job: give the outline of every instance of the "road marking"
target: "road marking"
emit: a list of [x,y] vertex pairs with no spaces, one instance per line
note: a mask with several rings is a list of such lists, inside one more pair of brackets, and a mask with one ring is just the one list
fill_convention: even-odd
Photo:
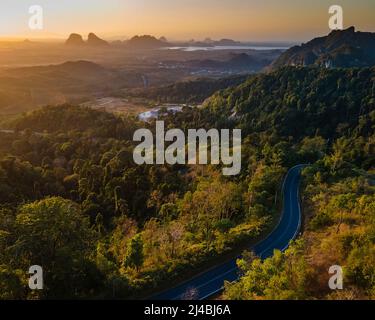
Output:
[[[275,246],[280,239],[287,233],[291,224],[293,215],[293,206],[290,206],[290,210],[291,214],[289,216],[288,224],[281,235],[277,239],[272,241],[268,246],[269,247],[257,255],[261,258],[261,255]],[[288,242],[287,246],[280,250],[284,252],[289,246],[291,240],[294,240],[299,231],[301,223],[301,211],[299,199],[299,188],[300,182],[297,185],[297,193],[298,215],[298,224],[297,229],[294,234],[292,238]],[[200,285],[196,289],[204,287],[222,277],[238,269],[237,267],[231,269]],[[296,169],[307,165],[298,165],[293,167],[288,171],[287,175],[284,180],[283,185],[283,192],[285,189],[286,181],[291,173]],[[206,299],[216,293],[220,292],[223,289],[223,285],[220,288],[209,294],[199,299],[200,300]],[[292,177],[291,185],[293,188],[293,184],[298,177],[298,180],[301,173],[299,171],[297,176]],[[176,300],[184,297],[185,292],[171,299],[172,300]],[[292,190],[289,194],[290,204],[292,203]],[[284,206],[282,214],[285,215],[285,198],[284,201]],[[271,236],[273,232],[277,230],[278,225],[265,241]],[[219,268],[226,264],[218,265],[218,269]],[[190,282],[198,278],[194,278],[190,280]],[[208,271],[202,274],[202,276],[208,272]],[[283,219],[281,218],[279,225]],[[258,245],[262,243],[261,241]],[[187,283],[183,285],[186,286]],[[187,290],[189,287],[187,285]],[[257,246],[255,245],[253,248]]]
[[[212,282],[213,282],[221,277],[238,269],[236,266],[235,268],[233,268],[229,270],[224,273],[219,275],[205,283],[197,287],[193,287],[193,288],[198,290],[199,289],[207,285]],[[179,295],[175,298],[172,299],[175,300],[180,297],[183,297],[185,293],[185,292]]]

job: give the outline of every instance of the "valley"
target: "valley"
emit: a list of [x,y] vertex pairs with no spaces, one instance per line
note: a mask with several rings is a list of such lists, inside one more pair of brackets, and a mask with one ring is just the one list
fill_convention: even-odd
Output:
[[[374,175],[375,159],[375,67],[373,63],[373,33],[363,33],[351,28],[316,38],[302,45],[289,48],[264,44],[256,48],[230,39],[177,42],[151,36],[134,36],[127,40],[106,41],[91,32],[84,36],[74,33],[64,42],[1,42],[0,49],[0,299],[78,299],[207,299],[220,292],[224,300],[292,300],[375,299],[375,217]],[[165,159],[165,133],[175,127],[181,137],[199,129],[241,133],[241,145],[234,145],[236,139],[228,140],[219,151],[233,154],[240,164],[234,175],[225,175],[225,161],[168,163]],[[146,132],[154,156],[154,143],[163,147],[162,159],[139,164],[135,160],[135,151],[142,136],[134,137],[137,131]],[[24,272],[36,262],[43,266],[47,288],[37,291],[29,290]],[[333,265],[344,266],[345,288],[334,292],[327,285],[329,278],[327,271]],[[182,139],[183,155],[189,154],[188,144]],[[206,138],[206,150],[214,144]]]
[[[219,79],[232,76],[251,74],[265,67],[281,54],[282,50],[276,49],[259,50],[231,47],[213,51],[199,51],[189,52],[136,45],[125,47],[114,44],[94,46],[67,45],[63,43],[26,42],[0,42],[0,113],[9,115],[34,109],[44,105],[55,105],[67,103],[92,105],[92,101],[96,99],[123,98],[134,95],[135,90],[141,90],[145,93],[156,90],[162,87],[185,81],[193,81],[201,79]],[[116,101],[112,103],[111,109],[118,111],[129,109],[138,109],[137,103]],[[148,102],[142,101],[139,108],[143,109],[147,106]],[[101,101],[93,105],[101,106]],[[204,98],[210,96],[211,91]],[[185,103],[183,99],[178,103]]]

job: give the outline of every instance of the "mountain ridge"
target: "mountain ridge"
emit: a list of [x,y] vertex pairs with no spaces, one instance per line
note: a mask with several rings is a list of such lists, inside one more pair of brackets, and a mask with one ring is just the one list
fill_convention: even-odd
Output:
[[353,26],[344,30],[337,30],[333,31],[326,36],[316,38],[299,46],[294,46],[285,52],[275,61],[271,65],[269,69],[275,69],[284,66],[306,66],[313,65],[327,67],[369,67],[375,65],[375,33],[357,31]]
[[65,45],[70,46],[81,46],[100,47],[104,47],[109,46],[108,42],[100,38],[94,33],[90,32],[88,35],[87,41],[84,41],[82,35],[81,35],[77,33],[72,33],[65,42]]

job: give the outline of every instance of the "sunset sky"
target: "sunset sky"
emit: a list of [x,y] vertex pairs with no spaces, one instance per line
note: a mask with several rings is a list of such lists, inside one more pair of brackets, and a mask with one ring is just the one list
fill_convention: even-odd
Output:
[[[369,31],[375,31],[375,0],[331,0],[261,0],[0,0],[0,37],[12,38],[17,37],[40,38],[65,38],[69,33],[76,32],[85,35],[90,32],[94,32],[105,38],[126,38],[138,34],[151,34],[157,36],[165,36],[173,40],[202,39],[207,37],[216,38],[231,38],[240,40],[259,41],[303,41],[315,36],[328,33],[328,9],[330,5],[338,4],[343,6],[345,27],[355,25],[358,30]],[[44,9],[44,31],[32,31],[28,29],[29,5],[40,4]]]

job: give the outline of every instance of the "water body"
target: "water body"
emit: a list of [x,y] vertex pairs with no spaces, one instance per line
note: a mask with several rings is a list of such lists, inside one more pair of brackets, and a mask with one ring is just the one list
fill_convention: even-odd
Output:
[[179,50],[187,52],[200,51],[205,51],[226,50],[256,50],[260,51],[269,50],[286,50],[290,48],[288,47],[283,47],[261,46],[209,46],[205,47],[199,46],[190,46],[186,47],[168,47],[163,49],[168,50]]
[[139,114],[138,117],[141,121],[148,121],[152,119],[157,119],[159,116],[160,112],[162,109],[166,109],[169,112],[176,113],[181,112],[184,106],[182,105],[169,105],[167,106],[159,106],[154,108],[150,110]]

